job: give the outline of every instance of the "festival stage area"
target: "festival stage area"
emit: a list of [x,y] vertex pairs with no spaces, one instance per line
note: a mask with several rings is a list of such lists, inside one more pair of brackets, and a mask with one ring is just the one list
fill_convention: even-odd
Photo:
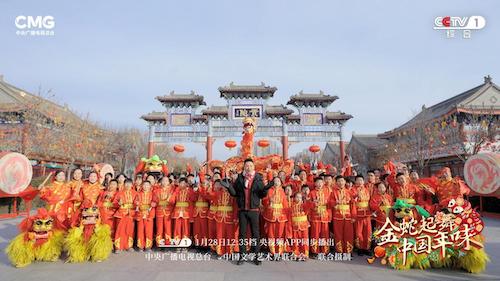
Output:
[[155,260],[155,251],[148,258],[146,253],[130,252],[114,254],[106,261],[99,263],[91,263],[69,264],[62,261],[51,263],[36,262],[22,269],[16,269],[8,261],[4,251],[9,241],[18,233],[17,226],[21,219],[0,220],[0,280],[4,281],[47,280],[53,281],[64,280],[117,280],[147,281],[152,280],[184,280],[188,281],[207,280],[213,281],[222,280],[236,280],[240,281],[251,280],[296,281],[343,280],[353,281],[372,280],[394,281],[415,280],[500,280],[500,219],[484,218],[485,226],[486,248],[491,260],[483,274],[475,275],[460,271],[442,270],[420,270],[398,271],[379,264],[369,265],[364,257],[353,256],[353,261],[327,261],[309,260],[304,262],[300,261],[265,261],[260,267],[248,262],[238,267],[227,261],[217,260],[213,255],[209,261],[171,261],[169,254],[164,256],[164,261]]

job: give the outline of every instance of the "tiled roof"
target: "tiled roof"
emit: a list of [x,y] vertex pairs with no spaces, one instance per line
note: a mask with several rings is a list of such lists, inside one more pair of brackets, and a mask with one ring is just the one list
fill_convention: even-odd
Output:
[[349,114],[347,114],[343,112],[328,112],[327,111],[326,116],[327,121],[346,121],[352,118],[353,118],[353,116]]
[[159,101],[163,103],[168,103],[173,104],[180,103],[178,104],[187,103],[193,103],[197,105],[207,105],[204,101],[204,97],[202,95],[198,95],[193,91],[192,91],[188,94],[177,94],[173,91],[171,91],[168,95],[158,96],[155,98]]
[[30,108],[34,108],[49,119],[60,118],[63,123],[66,121],[76,125],[85,121],[69,109],[69,107],[60,105],[43,97],[32,94],[22,89],[16,87],[4,81],[2,76],[0,78],[0,112],[11,112],[28,110]]
[[311,105],[319,105],[325,107],[329,106],[333,102],[338,99],[338,96],[333,96],[325,94],[321,91],[318,93],[305,93],[301,90],[299,93],[290,97],[290,99],[287,104],[288,104],[296,106]]
[[205,115],[218,115],[227,116],[228,114],[228,107],[226,106],[216,106],[212,105],[212,106],[202,110],[202,114]]
[[166,121],[167,116],[165,112],[151,112],[151,113],[141,116],[142,119],[146,121]]
[[293,110],[286,107],[287,106],[279,105],[274,106],[268,105],[270,106],[266,106],[265,111],[267,115],[289,115],[293,113],[294,112]]
[[227,86],[223,86],[218,88],[221,97],[227,98],[236,97],[242,97],[246,98],[251,97],[259,97],[268,98],[273,96],[277,89],[276,87],[266,86],[262,81],[260,85],[236,85],[232,82]]
[[373,134],[353,134],[352,137],[351,142],[357,141],[355,142],[357,142],[361,145],[369,149],[376,149],[386,144],[387,140],[378,137],[377,135]]
[[[467,105],[482,94],[491,89],[498,91],[500,91],[499,87],[491,81],[491,79],[488,75],[485,79],[484,83],[471,89],[443,101],[427,108],[423,106],[421,111],[414,117],[400,126],[390,131],[383,133],[382,135],[390,134],[393,132],[417,125],[427,121],[433,120],[462,109],[467,110],[470,105]],[[493,107],[496,111],[500,110],[500,96],[497,100],[497,105]],[[479,106],[483,109],[488,109],[492,107],[490,103],[489,105]],[[482,109],[476,106],[472,109]]]

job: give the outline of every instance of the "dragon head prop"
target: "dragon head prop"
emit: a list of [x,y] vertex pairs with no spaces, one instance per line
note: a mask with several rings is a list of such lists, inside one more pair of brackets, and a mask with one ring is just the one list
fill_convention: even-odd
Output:
[[243,128],[244,132],[242,133],[247,133],[251,134],[254,133],[256,125],[256,124],[254,119],[250,117],[247,117],[243,119]]
[[414,214],[413,209],[415,209],[421,216],[426,218],[430,216],[430,214],[423,208],[418,205],[414,205],[410,204],[403,200],[399,199],[397,199],[395,203],[392,207],[393,212],[394,210],[394,215],[396,219],[398,222],[402,222],[404,220],[410,220],[414,218]]
[[155,155],[150,158],[141,158],[141,159],[134,172],[134,174],[140,174],[138,173],[149,174],[153,174],[157,175],[161,174],[166,175],[168,174],[167,160],[161,160],[159,156]]

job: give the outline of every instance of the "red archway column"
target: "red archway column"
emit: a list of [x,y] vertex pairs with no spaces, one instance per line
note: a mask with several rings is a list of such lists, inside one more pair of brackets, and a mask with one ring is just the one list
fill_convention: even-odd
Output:
[[207,154],[206,155],[206,161],[208,162],[212,160],[212,151],[213,137],[211,136],[207,136],[206,149]]
[[150,158],[154,155],[154,142],[148,142],[148,148],[147,157]]
[[345,151],[344,147],[343,132],[343,124],[340,124],[339,129],[339,138],[340,140],[339,145],[340,165],[341,170],[344,166]]
[[154,126],[155,125],[151,124],[149,126],[148,144],[147,153],[147,157],[150,158],[154,155],[154,147],[155,149],[154,140]]
[[282,122],[282,152],[283,160],[289,159],[288,158],[288,131],[287,124],[285,119],[283,119]]
[[288,136],[282,136],[282,148],[283,158],[284,160],[288,159],[288,145],[289,147],[288,140]]
[[286,123],[286,119],[283,118],[281,121],[282,123],[283,129],[281,137],[281,147],[283,151],[283,160],[289,159],[288,158],[288,126]]
[[208,122],[207,132],[206,145],[206,157],[207,165],[206,167],[207,171],[205,172],[209,173],[209,167],[208,163],[212,160],[213,150],[212,146],[214,141],[212,134],[212,127],[211,120],[209,117]]

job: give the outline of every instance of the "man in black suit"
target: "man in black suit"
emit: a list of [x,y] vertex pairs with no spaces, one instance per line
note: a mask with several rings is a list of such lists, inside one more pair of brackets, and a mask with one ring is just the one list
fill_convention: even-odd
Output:
[[[258,257],[260,251],[259,222],[259,212],[260,200],[266,196],[268,190],[272,185],[265,186],[261,174],[255,172],[255,166],[252,159],[246,159],[244,162],[244,171],[240,174],[234,174],[232,184],[227,183],[223,184],[231,195],[236,198],[237,203],[239,210],[238,214],[239,220],[239,240],[240,258],[237,264],[241,265],[246,258],[246,245],[251,244],[255,256],[254,263],[260,265],[261,261]],[[251,240],[247,241],[246,236],[248,223],[251,228]]]

